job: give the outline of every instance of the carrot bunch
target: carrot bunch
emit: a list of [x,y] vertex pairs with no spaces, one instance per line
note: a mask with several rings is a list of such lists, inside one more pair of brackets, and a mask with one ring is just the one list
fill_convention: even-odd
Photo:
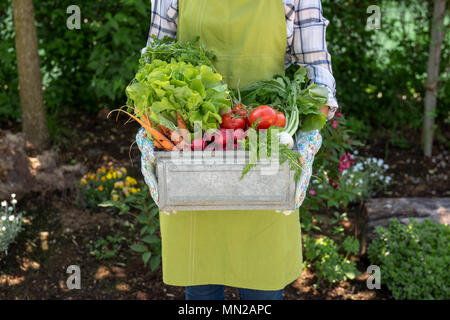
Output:
[[[109,116],[113,112],[122,112],[126,114],[131,118],[139,123],[146,131],[148,135],[153,142],[156,148],[160,150],[170,151],[177,150],[185,150],[189,146],[190,151],[190,146],[188,142],[189,139],[187,134],[188,132],[186,124],[184,120],[179,112],[177,112],[177,125],[180,130],[181,134],[178,131],[172,130],[160,124],[154,126],[145,112],[138,117],[121,108],[121,109],[112,110],[108,115]],[[125,106],[131,109],[135,111],[135,108],[129,106]]]

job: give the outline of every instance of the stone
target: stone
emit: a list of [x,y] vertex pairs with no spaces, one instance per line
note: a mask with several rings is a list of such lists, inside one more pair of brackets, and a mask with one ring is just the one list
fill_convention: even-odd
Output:
[[30,149],[29,143],[25,140],[22,133],[14,134],[8,131],[0,131],[0,200],[6,200],[10,199],[10,195],[14,193],[21,197],[31,192],[44,193],[50,191],[71,189],[74,186],[84,169],[80,164],[57,166],[55,151],[50,150],[44,151],[31,157],[27,154],[27,150]]
[[392,219],[398,219],[401,223],[408,224],[412,217],[419,222],[423,222],[426,218],[438,223],[450,225],[450,197],[443,198],[382,198],[370,199],[365,203],[362,217],[358,218],[362,247],[360,252],[364,255],[367,244],[374,238],[376,226],[387,227]]

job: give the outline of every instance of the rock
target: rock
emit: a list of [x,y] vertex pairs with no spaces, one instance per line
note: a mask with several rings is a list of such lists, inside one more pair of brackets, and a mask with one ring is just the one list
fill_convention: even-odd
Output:
[[379,198],[366,201],[363,214],[358,223],[360,230],[362,246],[361,254],[365,252],[367,242],[371,241],[375,235],[375,226],[387,227],[392,219],[397,219],[402,223],[407,224],[411,218],[415,218],[415,220],[420,222],[427,219],[440,223],[450,225],[450,198]]
[[56,157],[54,151],[45,151],[32,157],[28,156],[27,151],[30,147],[28,142],[26,142],[22,133],[14,134],[8,131],[0,131],[0,200],[9,199],[11,194],[15,193],[20,197],[31,192],[45,192],[59,190],[64,190],[73,187],[79,177],[84,170],[81,165],[69,165],[57,166]]

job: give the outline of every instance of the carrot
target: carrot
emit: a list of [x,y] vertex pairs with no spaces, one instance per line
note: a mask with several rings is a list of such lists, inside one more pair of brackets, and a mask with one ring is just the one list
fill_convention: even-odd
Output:
[[157,125],[160,130],[165,136],[170,138],[171,136],[172,130],[171,130],[168,128],[160,124]]
[[142,116],[142,120],[133,115],[128,112],[121,109],[115,109],[117,110],[112,110],[110,113],[115,111],[127,113],[126,114],[135,120],[144,127],[145,130],[161,145],[163,149],[168,151],[172,151],[175,146],[170,140],[161,133],[152,127],[151,123],[148,118],[144,113]]
[[164,149],[162,145],[155,139],[152,137],[151,138],[155,147],[156,148],[160,150],[163,150]]
[[179,129],[183,129],[187,130],[187,128],[186,124],[184,120],[179,112],[177,112],[177,127],[178,125]]

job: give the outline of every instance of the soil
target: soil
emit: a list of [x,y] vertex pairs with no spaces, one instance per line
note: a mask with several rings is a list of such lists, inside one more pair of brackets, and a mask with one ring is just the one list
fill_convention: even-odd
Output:
[[[25,211],[26,223],[23,231],[6,256],[0,257],[0,299],[162,299],[167,300],[184,299],[184,288],[164,285],[160,267],[153,272],[143,264],[140,255],[128,249],[130,242],[122,241],[117,254],[111,259],[98,260],[93,254],[91,246],[100,238],[117,235],[134,238],[131,226],[132,216],[119,216],[102,208],[94,212],[80,207],[76,204],[77,195],[65,192],[43,196],[29,195],[19,203]],[[134,123],[123,125],[125,118],[105,120],[103,112],[96,116],[81,115],[77,116],[71,115],[62,118],[62,124],[69,130],[60,131],[57,143],[59,157],[58,162],[66,164],[80,162],[91,172],[102,166],[125,166],[132,177],[140,177],[140,154],[136,144],[132,145],[138,126]],[[449,154],[445,147],[438,146],[434,158],[424,161],[420,150],[401,148],[390,146],[386,153],[386,140],[379,139],[359,151],[364,154],[382,158],[389,164],[394,183],[381,196],[448,196],[450,188],[446,168]],[[366,256],[353,258],[362,274],[354,280],[344,281],[331,287],[318,281],[316,274],[309,269],[305,269],[299,278],[287,287],[283,299],[293,300],[316,299],[345,299],[368,300],[393,299],[387,287],[370,291],[365,283],[369,275],[365,271],[370,264]],[[81,290],[67,290],[66,280],[69,276],[66,271],[70,265],[79,265],[81,272]],[[350,213],[350,221],[344,226],[348,234],[355,233],[355,224]],[[226,299],[238,299],[236,288],[226,288]],[[412,143],[418,137],[410,135]]]

